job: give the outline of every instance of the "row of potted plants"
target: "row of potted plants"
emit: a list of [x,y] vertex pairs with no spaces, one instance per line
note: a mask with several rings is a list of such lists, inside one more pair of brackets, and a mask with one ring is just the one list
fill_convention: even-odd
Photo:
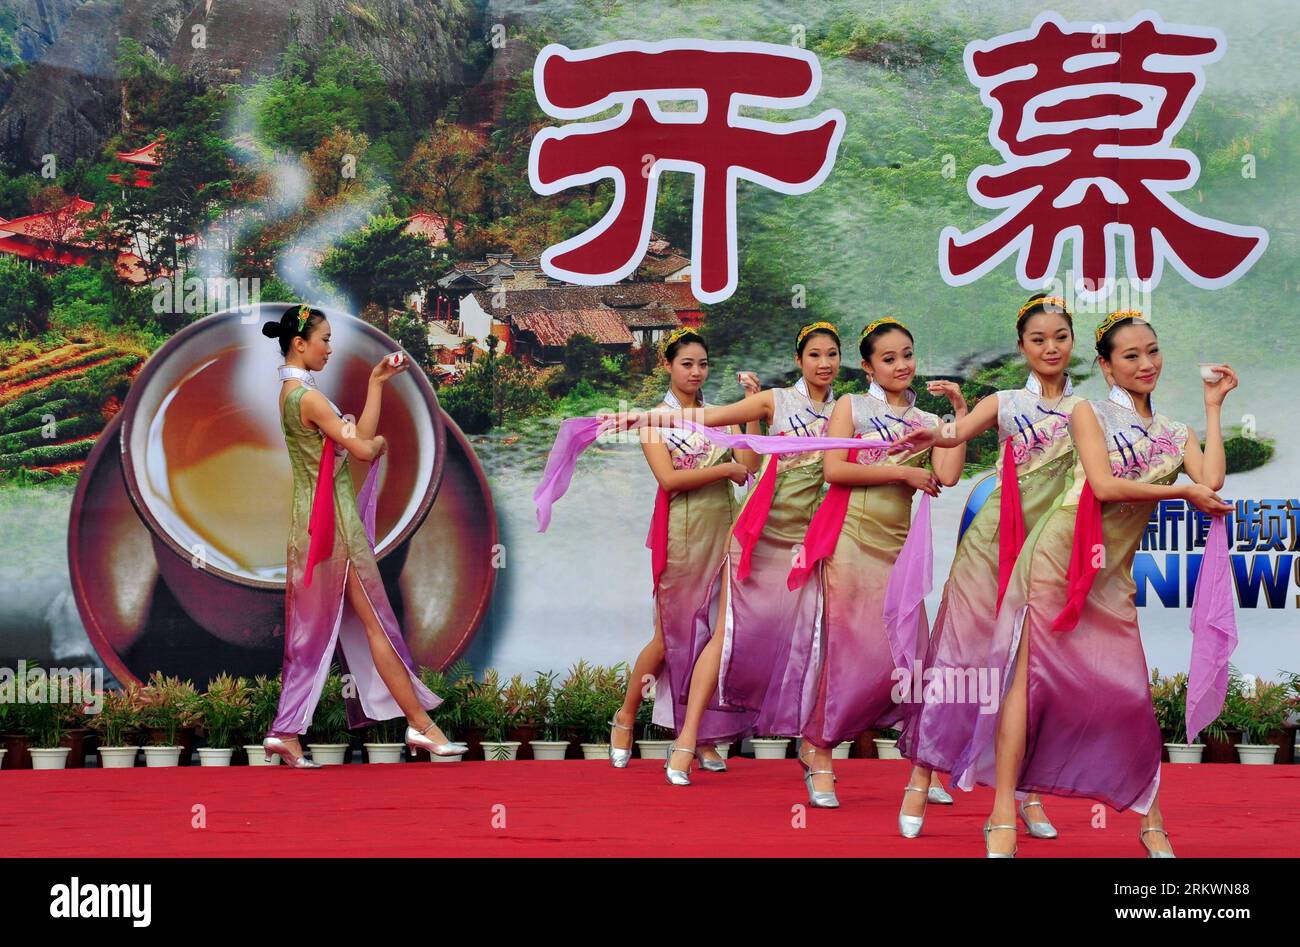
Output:
[[[280,677],[217,675],[201,693],[192,682],[155,672],[144,685],[132,684],[95,695],[102,705],[95,714],[67,702],[0,703],[0,764],[7,768],[80,766],[87,738],[96,743],[102,767],[133,767],[142,751],[148,766],[187,765],[195,753],[203,766],[227,766],[237,762],[267,766],[260,742],[276,715],[280,696]],[[579,660],[561,680],[555,672],[538,673],[530,682],[519,674],[505,680],[492,668],[477,677],[463,660],[445,671],[421,667],[420,680],[444,700],[430,715],[447,735],[469,745],[468,758],[489,760],[603,758],[608,754],[609,721],[623,704],[629,670],[625,663],[603,668]],[[1300,675],[1288,674],[1280,683],[1258,680],[1231,669],[1224,709],[1195,745],[1185,742],[1186,674],[1165,677],[1153,670],[1150,693],[1170,761],[1253,762],[1292,762],[1295,722],[1300,712]],[[348,727],[343,680],[337,667],[332,667],[304,742],[314,760],[324,763],[350,762],[355,735]],[[406,758],[403,718],[379,722],[363,730],[361,745],[369,762],[399,762]],[[664,759],[672,734],[652,725],[653,696],[640,704],[636,747],[642,758]],[[898,759],[895,731],[871,732],[858,739],[856,755]],[[785,758],[793,752],[792,739],[760,736],[750,740],[756,759]],[[850,756],[851,743],[836,748],[836,756]],[[83,680],[82,695],[91,694],[89,680]],[[415,758],[430,759],[423,750]]]
[[1226,694],[1222,711],[1200,734],[1197,743],[1188,744],[1185,714],[1188,682],[1187,675],[1181,672],[1169,677],[1162,676],[1157,668],[1152,671],[1150,689],[1157,720],[1165,740],[1165,759],[1171,762],[1230,762],[1234,759],[1246,764],[1293,763],[1296,725],[1300,718],[1300,674],[1287,673],[1281,681],[1272,682],[1241,674],[1230,664]]

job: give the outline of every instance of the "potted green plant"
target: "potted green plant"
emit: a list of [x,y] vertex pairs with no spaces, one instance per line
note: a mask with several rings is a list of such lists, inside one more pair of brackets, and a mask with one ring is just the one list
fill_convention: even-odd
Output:
[[542,736],[546,708],[536,706],[532,686],[525,680],[522,674],[515,674],[504,686],[503,696],[508,707],[513,708],[515,720],[506,733],[506,740],[520,743],[515,759],[525,760],[532,758],[531,742]]
[[392,763],[400,763],[404,761],[405,744],[402,738],[406,725],[406,720],[403,716],[374,723],[366,729],[368,740],[363,744],[368,762],[373,764]]
[[518,722],[520,707],[506,696],[506,687],[501,683],[496,669],[487,669],[471,702],[469,712],[483,729],[484,734],[482,745],[485,760],[496,761],[515,760],[521,742],[506,739],[507,733]]
[[258,674],[248,688],[249,708],[242,734],[244,741],[243,747],[249,765],[275,765],[281,762],[280,754],[271,754],[269,763],[261,741],[270,729],[278,713],[281,690],[280,676],[278,672],[273,678]]
[[756,760],[786,759],[788,752],[791,739],[767,734],[752,736],[750,742]]
[[527,700],[528,712],[539,722],[540,738],[531,740],[529,744],[534,760],[564,760],[571,741],[561,735],[561,728],[555,716],[554,707],[557,690],[555,683],[556,672],[538,672],[530,687]]
[[31,738],[31,745],[28,751],[32,760],[32,769],[64,769],[71,748],[62,745],[66,727],[70,720],[70,705],[54,700],[45,700],[26,704],[25,719]]
[[91,727],[100,737],[101,744],[98,750],[101,768],[134,768],[140,748],[134,742],[138,737],[138,727],[141,702],[140,687],[135,681],[129,681],[119,689],[106,691],[102,694],[102,705],[99,713],[92,716],[89,722]]
[[341,673],[336,665],[332,665],[324,685],[308,733],[309,742],[307,746],[312,760],[323,765],[338,765],[343,764],[350,749],[350,736]]
[[235,737],[246,727],[251,705],[248,680],[223,673],[209,681],[206,691],[196,699],[196,716],[203,729],[207,745],[198,750],[201,766],[230,766],[234,751],[233,744]]
[[882,735],[874,740],[878,759],[901,759],[902,755],[897,746],[899,731],[895,729],[889,728],[882,731]]
[[[559,737],[571,741],[581,741],[586,740],[593,714],[592,707],[595,701],[595,688],[594,669],[581,658],[569,671],[555,693],[553,705],[553,724]],[[583,746],[584,759],[588,757],[587,747]]]
[[1186,673],[1180,672],[1170,677],[1163,677],[1157,668],[1151,672],[1150,691],[1154,713],[1164,738],[1165,759],[1172,763],[1200,763],[1205,749],[1202,743],[1188,744],[1186,729],[1186,709],[1188,678]]
[[1229,699],[1225,706],[1232,724],[1242,732],[1242,740],[1237,746],[1238,759],[1244,764],[1257,765],[1273,764],[1279,745],[1266,741],[1286,724],[1291,709],[1287,685],[1245,677],[1240,687],[1230,691]]
[[180,765],[182,753],[185,748],[178,738],[182,728],[193,728],[197,715],[197,693],[191,681],[167,676],[156,670],[140,691],[139,723],[148,731],[149,742],[144,746],[146,767],[168,767]]
[[667,751],[672,742],[673,735],[671,730],[653,724],[653,712],[656,698],[653,694],[641,700],[633,725],[640,725],[642,738],[635,740],[641,759],[667,759]]
[[609,759],[609,722],[625,700],[627,667],[624,662],[610,667],[592,666],[582,716],[582,728],[588,742],[582,742],[581,746],[585,759]]
[[73,676],[69,685],[73,704],[68,705],[61,745],[70,749],[66,763],[66,768],[84,768],[88,737],[93,733],[88,725],[90,710],[101,698],[101,692],[96,688],[93,676],[89,670],[79,669],[71,672]]

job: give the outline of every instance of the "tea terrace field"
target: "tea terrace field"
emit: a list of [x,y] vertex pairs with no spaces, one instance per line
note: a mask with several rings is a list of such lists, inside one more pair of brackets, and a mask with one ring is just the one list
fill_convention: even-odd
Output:
[[143,364],[147,352],[130,344],[86,336],[73,341],[61,338],[17,343],[0,355],[0,473],[22,481],[39,481],[79,472],[99,432],[120,407],[132,378]]

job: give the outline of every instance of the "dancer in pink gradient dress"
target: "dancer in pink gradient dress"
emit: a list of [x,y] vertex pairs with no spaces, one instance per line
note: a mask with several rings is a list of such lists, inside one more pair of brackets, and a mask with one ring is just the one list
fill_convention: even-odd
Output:
[[[942,431],[932,430],[904,439],[917,445],[957,445],[996,427],[999,444],[993,489],[961,536],[945,586],[922,672],[924,681],[951,681],[952,688],[926,685],[924,700],[904,725],[898,749],[915,764],[899,813],[900,834],[911,839],[921,834],[928,803],[952,804],[952,798],[937,784],[937,772],[952,772],[957,760],[973,753],[972,740],[992,741],[993,730],[977,725],[996,709],[998,680],[994,671],[1010,663],[1011,636],[995,637],[996,617],[1002,604],[1002,595],[1026,536],[1069,486],[1076,456],[1069,432],[1069,412],[1079,400],[1067,372],[1074,344],[1073,322],[1064,300],[1038,292],[1016,313],[1017,344],[1030,369],[1024,388],[999,391],[980,400],[973,410]],[[1057,836],[1036,793],[1025,796],[1019,811],[1031,834],[1042,839]]]
[[[897,699],[896,661],[887,627],[887,583],[912,526],[912,497],[918,490],[936,497],[941,487],[955,484],[962,473],[965,445],[892,454],[884,449],[851,451],[827,450],[822,464],[830,490],[813,519],[804,542],[806,561],[791,571],[790,582],[802,584],[816,572],[821,554],[830,553],[820,564],[824,604],[821,631],[821,668],[816,695],[801,734],[806,747],[800,751],[810,806],[837,809],[832,758],[833,747],[870,729],[900,726],[909,707]],[[841,396],[831,415],[827,436],[877,439],[892,442],[914,429],[938,426],[940,418],[915,407],[916,395],[910,386],[916,370],[913,335],[900,321],[888,317],[868,323],[858,341],[863,370],[871,381],[868,393]],[[912,638],[912,654],[924,656],[929,634],[923,606],[902,633]],[[958,419],[967,412],[960,388],[952,381],[931,382],[930,389],[948,396]]]
[[[1009,628],[1014,659],[1005,669],[1010,682],[1003,696],[993,743],[973,741],[974,755],[957,761],[953,772],[960,785],[995,785],[995,805],[983,832],[990,858],[1015,855],[1014,799],[1016,791],[1087,797],[1121,811],[1130,807],[1143,816],[1139,840],[1153,857],[1173,857],[1157,800],[1162,740],[1148,690],[1148,669],[1139,634],[1132,563],[1155,504],[1162,499],[1182,499],[1206,514],[1221,515],[1233,509],[1215,493],[1224,482],[1226,467],[1219,412],[1227,392],[1238,385],[1235,373],[1226,365],[1214,366],[1219,379],[1205,382],[1206,446],[1203,453],[1190,427],[1156,412],[1151,397],[1164,364],[1155,333],[1139,312],[1125,311],[1109,315],[1094,333],[1099,364],[1112,386],[1107,400],[1081,402],[1071,411],[1071,430],[1078,457],[1069,490],[1030,533],[1010,578],[998,618],[999,632]],[[1179,473],[1187,473],[1193,483],[1174,485]]]
[[[403,715],[407,718],[406,744],[439,755],[457,755],[467,748],[449,742],[427,713],[442,701],[421,682],[386,595],[374,555],[374,523],[378,465],[387,445],[376,431],[384,382],[407,369],[405,358],[386,357],[372,372],[366,404],[354,426],[316,387],[313,373],[323,370],[331,354],[329,322],[321,311],[304,306],[289,308],[280,320],[264,323],[262,333],[278,341],[286,363],[280,367],[282,426],[293,472],[293,494],[287,560],[284,657],[281,696],[277,714],[263,743],[268,762],[274,752],[295,768],[318,768],[303,755],[297,736],[308,730],[338,643],[342,648],[344,667],[356,689],[346,695],[348,726],[353,729]],[[372,465],[360,495],[355,494],[346,458],[346,452]]]
[[[727,543],[737,510],[731,484],[744,485],[758,464],[754,452],[718,447],[698,433],[679,430],[652,439],[646,429],[642,448],[659,484],[649,540],[654,577],[655,635],[636,658],[623,705],[611,722],[610,757],[613,767],[626,768],[632,752],[633,726],[645,682],[656,679],[653,723],[676,731],[685,712],[691,668],[713,633],[713,614],[718,607]],[[663,356],[670,373],[670,386],[658,408],[670,410],[689,405],[706,408],[701,389],[709,374],[708,349],[703,337],[687,327],[672,332],[664,342]],[[725,771],[726,765],[714,745],[743,737],[753,724],[753,713],[719,709],[706,711],[699,728],[701,766],[711,771]],[[741,383],[748,394],[758,393],[758,378],[745,372]],[[758,433],[756,421],[749,423],[749,433]]]

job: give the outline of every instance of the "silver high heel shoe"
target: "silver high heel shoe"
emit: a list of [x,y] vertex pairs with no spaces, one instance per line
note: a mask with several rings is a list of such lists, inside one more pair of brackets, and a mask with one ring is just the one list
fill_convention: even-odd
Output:
[[[616,748],[613,744],[613,734],[611,729],[611,734],[609,754],[611,765],[615,768],[626,768],[630,759],[632,751],[631,745],[625,749]],[[611,727],[632,732],[633,727],[626,726],[619,723],[615,719],[611,718],[610,723]]]
[[1019,807],[1019,812],[1026,825],[1030,835],[1035,838],[1048,839],[1053,839],[1057,837],[1058,833],[1054,826],[1045,818],[1041,821],[1031,821],[1025,810],[1027,806],[1038,806],[1046,815],[1041,802],[1034,802],[1022,802]]
[[[670,765],[673,754],[677,749],[675,744],[671,744],[668,750],[664,765],[667,780],[671,785],[678,786],[690,786],[689,774],[690,763],[685,771],[673,769]],[[694,750],[692,749],[692,760],[694,757]]]
[[1012,853],[994,853],[989,848],[988,839],[990,831],[997,829],[1009,829],[1013,831],[1017,830],[1015,825],[991,825],[987,820],[983,830],[985,836],[986,854],[986,858],[1014,858],[1018,849],[1018,844],[1014,847]]
[[701,752],[697,749],[695,754],[700,766],[702,770],[713,772],[727,772],[727,765],[725,759],[720,758],[715,760],[704,757]]
[[1139,834],[1139,838],[1147,852],[1149,858],[1175,858],[1176,856],[1172,851],[1166,852],[1154,850],[1145,842],[1145,834],[1149,832],[1157,832],[1164,835],[1168,841],[1168,833],[1164,830],[1160,828],[1149,827],[1141,830]]
[[423,749],[436,756],[456,756],[464,754],[468,751],[467,745],[455,742],[437,743],[425,735],[436,724],[432,722],[423,730],[417,730],[413,727],[408,725],[405,734],[405,743],[411,750],[413,754],[418,749]]
[[273,753],[282,757],[284,763],[295,769],[319,769],[323,768],[322,764],[317,763],[302,755],[294,755],[286,742],[280,738],[268,736],[264,738],[262,746],[264,750],[266,763],[270,763]]
[[927,791],[927,796],[928,802],[945,805],[952,805],[954,802],[953,797],[941,786],[931,785]]
[[809,795],[809,804],[814,807],[831,809],[840,807],[834,790],[828,791],[819,791],[814,788],[812,780],[815,775],[832,775],[834,783],[837,779],[833,771],[827,770],[807,770],[804,775],[804,779]]
[[[921,816],[912,816],[904,814],[900,808],[898,823],[900,834],[905,838],[916,838],[921,832],[925,817],[924,808]],[[926,795],[928,806],[928,789],[910,786],[905,787],[905,792],[918,792]]]

